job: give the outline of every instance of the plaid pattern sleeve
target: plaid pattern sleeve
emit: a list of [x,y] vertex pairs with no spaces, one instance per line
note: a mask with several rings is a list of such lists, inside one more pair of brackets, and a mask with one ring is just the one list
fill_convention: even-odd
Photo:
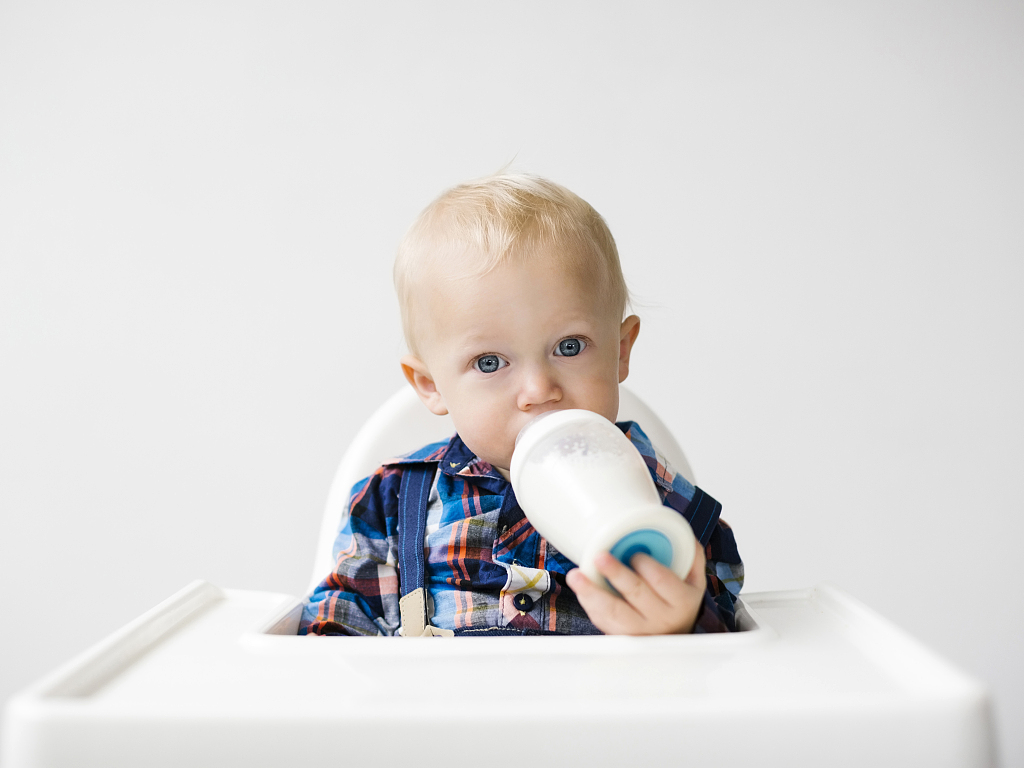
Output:
[[672,468],[635,422],[624,422],[619,425],[641,453],[658,488],[664,504],[680,512],[690,523],[705,553],[707,590],[694,628],[695,633],[736,631],[735,614],[735,599],[743,585],[744,571],[732,530],[718,515],[721,507],[715,503],[706,503],[707,496]]

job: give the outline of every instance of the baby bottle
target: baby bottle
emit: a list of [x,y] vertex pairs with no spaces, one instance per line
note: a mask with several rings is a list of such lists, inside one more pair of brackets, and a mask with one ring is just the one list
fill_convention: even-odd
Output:
[[694,560],[696,541],[688,522],[678,512],[664,506],[643,458],[627,437],[609,420],[591,411],[571,409],[545,413],[528,423],[518,434],[510,468],[511,482],[518,501],[531,524],[560,551],[577,564],[589,579],[607,589],[612,589],[594,566],[594,558],[602,552],[609,552],[628,566],[632,556],[643,551],[685,579]]

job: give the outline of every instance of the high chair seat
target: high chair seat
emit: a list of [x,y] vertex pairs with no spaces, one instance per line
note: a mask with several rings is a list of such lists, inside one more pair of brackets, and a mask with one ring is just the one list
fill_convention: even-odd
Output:
[[[3,768],[246,766],[248,768],[317,763],[365,766],[413,764],[518,766],[534,760],[569,765],[776,765],[965,768],[995,765],[991,710],[987,691],[900,630],[833,587],[756,594],[741,597],[736,618],[743,632],[665,637],[328,638],[296,636],[302,598],[253,590],[226,590],[198,580],[9,700],[0,737]],[[386,458],[447,435],[452,427],[421,418],[422,405],[404,391],[389,400],[358,435],[337,470],[319,547],[327,541],[327,570],[318,551],[315,578],[330,570],[330,548],[350,486]],[[627,392],[619,417],[634,418],[675,466],[692,480],[688,463],[665,426]]]

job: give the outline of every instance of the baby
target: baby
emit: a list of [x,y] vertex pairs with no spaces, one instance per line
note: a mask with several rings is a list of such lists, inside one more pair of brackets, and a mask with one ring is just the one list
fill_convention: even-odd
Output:
[[668,466],[635,422],[618,424],[644,457],[664,503],[689,520],[701,544],[689,575],[684,580],[645,554],[636,554],[627,566],[608,554],[597,560],[598,569],[617,590],[617,596],[595,585],[532,527],[515,500],[508,473],[516,436],[526,423],[545,411],[574,408],[590,410],[614,421],[618,411],[619,385],[628,375],[631,350],[640,329],[639,317],[626,314],[629,299],[614,240],[602,217],[588,204],[562,186],[534,176],[504,174],[461,185],[444,193],[423,211],[401,243],[395,265],[395,280],[409,353],[400,360],[405,376],[431,413],[451,415],[457,435],[385,464],[353,489],[348,515],[335,545],[336,566],[306,601],[299,634],[417,635],[526,634],[662,634],[735,630],[734,599],[742,584],[743,568],[731,530],[718,516],[720,505]]

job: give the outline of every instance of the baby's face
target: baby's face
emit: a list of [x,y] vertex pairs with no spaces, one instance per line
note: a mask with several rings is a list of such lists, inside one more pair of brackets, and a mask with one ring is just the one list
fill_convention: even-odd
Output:
[[508,265],[483,276],[449,281],[435,280],[423,300],[418,327],[421,357],[408,356],[402,360],[406,373],[430,409],[438,414],[449,413],[462,439],[473,452],[507,476],[516,435],[529,420],[546,411],[575,408],[590,410],[614,421],[618,408],[618,385],[627,375],[630,349],[640,325],[635,315],[622,322],[617,308],[602,306],[598,292],[546,258],[528,265]]

